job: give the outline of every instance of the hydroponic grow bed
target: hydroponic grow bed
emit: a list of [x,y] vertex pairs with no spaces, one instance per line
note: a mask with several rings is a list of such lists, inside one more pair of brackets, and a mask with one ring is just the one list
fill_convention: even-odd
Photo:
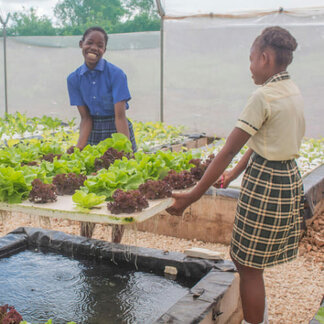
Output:
[[79,211],[75,206],[72,200],[72,196],[58,196],[57,201],[44,204],[38,204],[27,201],[17,204],[0,203],[0,210],[12,212],[21,212],[25,214],[31,214],[36,216],[40,216],[58,218],[67,219],[85,222],[108,224],[117,224],[122,225],[140,222],[144,221],[172,205],[173,198],[169,198],[154,200],[149,200],[149,207],[140,212],[136,212],[129,214],[124,213],[122,214],[112,214],[107,209],[106,203],[100,205],[88,211]]

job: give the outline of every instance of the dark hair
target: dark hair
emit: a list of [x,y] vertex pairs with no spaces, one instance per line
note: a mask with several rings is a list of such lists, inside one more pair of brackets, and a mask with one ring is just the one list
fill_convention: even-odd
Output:
[[292,62],[293,56],[293,52],[297,47],[297,42],[295,38],[285,29],[278,26],[270,27],[263,30],[261,34],[258,36],[254,42],[259,48],[262,52],[265,48],[269,47],[275,51],[276,57],[276,64],[279,66],[288,66]]
[[105,41],[105,45],[107,46],[108,40],[108,35],[104,29],[100,27],[96,26],[92,27],[91,27],[86,30],[83,35],[81,40],[84,41],[86,37],[90,32],[94,31],[98,31],[104,34]]

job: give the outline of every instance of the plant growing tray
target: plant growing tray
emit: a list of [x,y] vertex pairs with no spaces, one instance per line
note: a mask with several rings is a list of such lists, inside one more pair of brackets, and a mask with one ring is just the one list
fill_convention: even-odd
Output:
[[109,224],[127,224],[139,222],[142,222],[159,213],[171,206],[173,202],[173,198],[168,198],[156,200],[148,200],[150,206],[140,212],[128,214],[112,214],[107,208],[107,204],[103,203],[96,208],[94,208],[89,211],[79,211],[72,200],[72,196],[58,196],[56,202],[41,204],[29,202],[28,200],[18,204],[0,203],[0,211],[20,212],[37,216],[60,218],[74,220],[83,222],[87,222]]

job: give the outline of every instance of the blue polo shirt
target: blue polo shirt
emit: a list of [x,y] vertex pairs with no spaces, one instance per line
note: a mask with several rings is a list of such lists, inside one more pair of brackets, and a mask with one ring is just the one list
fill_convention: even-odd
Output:
[[84,64],[69,75],[67,79],[67,83],[70,100],[70,104],[73,106],[88,106],[91,116],[114,116],[114,104],[121,101],[126,101],[126,109],[129,108],[128,102],[131,98],[128,87],[126,74],[121,69],[105,60],[106,59],[100,59],[95,68],[91,70]]

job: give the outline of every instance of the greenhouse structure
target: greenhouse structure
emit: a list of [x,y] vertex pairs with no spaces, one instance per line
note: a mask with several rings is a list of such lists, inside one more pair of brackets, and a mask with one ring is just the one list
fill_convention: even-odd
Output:
[[[85,61],[78,43],[82,36],[7,36],[0,39],[0,324],[123,324],[163,324],[246,324],[243,317],[264,315],[262,324],[300,323],[323,324],[324,200],[324,5],[323,0],[198,0],[152,0],[160,18],[160,30],[109,35],[106,53],[102,31],[95,31],[100,50],[84,54],[94,60],[89,71],[96,67],[101,56],[125,71],[131,96],[127,117],[131,119],[137,144],[137,151],[120,128],[95,145],[85,141],[78,147],[83,129],[80,116],[88,107],[70,107],[66,77]],[[235,146],[227,139],[248,99],[257,88],[251,77],[250,64],[251,45],[256,37],[268,26],[283,26],[296,38],[298,45],[288,72],[302,92],[306,129],[300,148],[285,158],[265,158],[247,149],[247,132],[236,130]],[[273,263],[244,266],[231,260],[230,248],[238,236],[239,223],[244,225],[239,241],[257,246],[253,258],[263,261],[267,252]],[[257,286],[258,306],[249,314],[245,291]],[[253,182],[256,160],[262,161],[259,182]],[[181,199],[192,203],[181,210]],[[276,263],[279,254],[289,262]],[[247,211],[244,218],[240,213],[245,203]],[[273,150],[286,153],[287,149],[278,149],[280,142]],[[90,87],[98,88],[93,78]],[[243,253],[242,244],[236,251]],[[225,172],[238,166],[232,173]],[[300,121],[303,126],[302,107]]]
[[[132,118],[144,121],[162,120],[169,124],[184,125],[188,127],[188,132],[204,132],[209,135],[223,137],[228,135],[245,103],[255,87],[250,76],[249,65],[249,52],[252,41],[266,27],[272,25],[281,25],[291,31],[298,41],[298,47],[289,71],[300,88],[305,100],[305,112],[307,125],[306,136],[318,138],[323,136],[322,127],[324,123],[322,110],[324,75],[322,55],[323,51],[324,19],[322,0],[306,1],[218,1],[209,0],[199,1],[165,0],[157,2],[161,17],[161,32],[147,32],[110,35],[105,58],[125,70],[129,80],[129,86],[132,96],[129,113]],[[8,108],[9,112],[20,111],[32,116],[44,113],[66,119],[66,110],[71,110],[69,116],[78,116],[76,109],[69,107],[66,80],[67,75],[82,63],[82,57],[78,44],[80,36],[55,37],[38,36],[40,37],[7,37],[7,62]],[[0,113],[5,112],[4,79],[0,77]],[[0,67],[3,72],[3,51],[0,50]]]

